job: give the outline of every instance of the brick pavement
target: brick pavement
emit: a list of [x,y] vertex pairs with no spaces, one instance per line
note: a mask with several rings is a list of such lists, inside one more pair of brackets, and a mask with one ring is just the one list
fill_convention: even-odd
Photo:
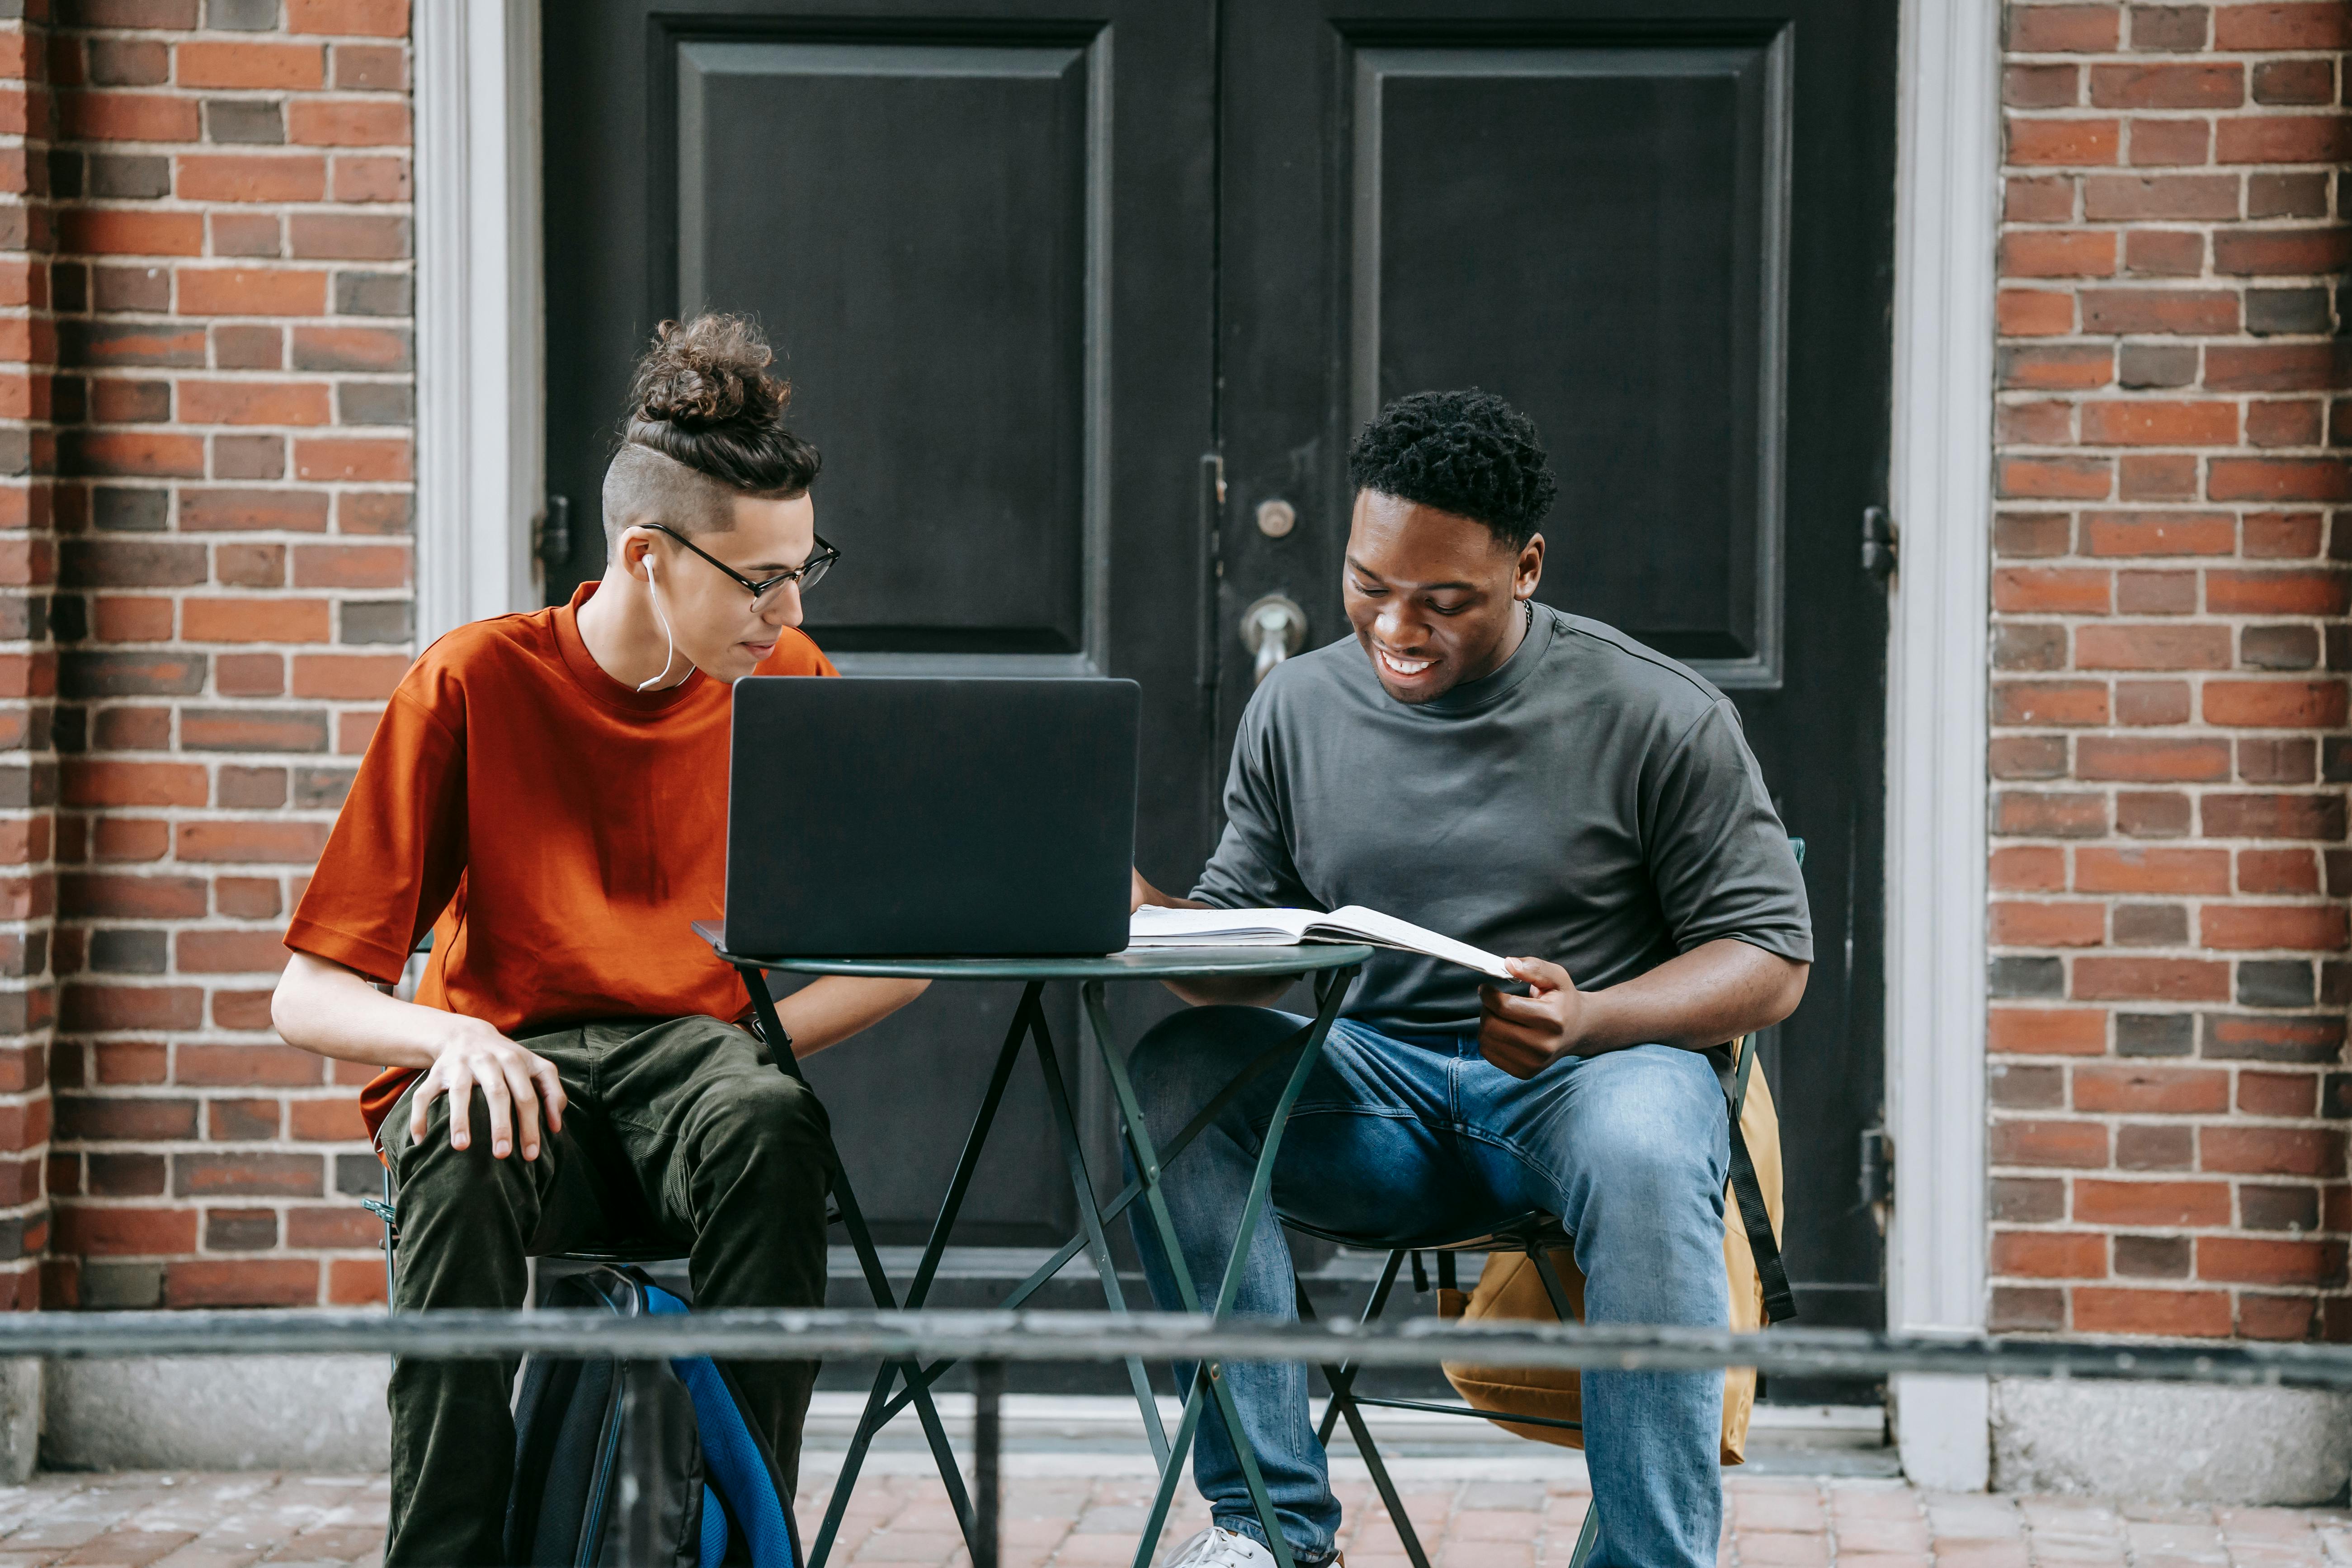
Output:
[[[2352,1563],[2352,1513],[2333,1510],[2239,1509],[1921,1493],[1899,1482],[1756,1476],[1730,1479],[1725,1565],[1840,1564],[1843,1568],[2021,1568],[2038,1564],[2159,1568]],[[248,1565],[373,1563],[381,1544],[387,1485],[382,1477],[251,1475],[43,1475],[26,1487],[0,1489],[0,1568],[244,1568]],[[1512,1568],[1567,1563],[1589,1500],[1579,1482],[1406,1481],[1406,1503],[1440,1567]],[[1007,1479],[1006,1568],[1127,1563],[1149,1495],[1142,1479],[1016,1474]],[[835,1562],[928,1566],[966,1563],[935,1478],[877,1475],[859,1489]],[[1394,1568],[1404,1562],[1385,1515],[1359,1483],[1344,1487],[1350,1568]],[[1169,1537],[1179,1540],[1201,1524],[1200,1500],[1188,1494]],[[814,1523],[823,1506],[824,1478],[800,1499],[803,1521]]]

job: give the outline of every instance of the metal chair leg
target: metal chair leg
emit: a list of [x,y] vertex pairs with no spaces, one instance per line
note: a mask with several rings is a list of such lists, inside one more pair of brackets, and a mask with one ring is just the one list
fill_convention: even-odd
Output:
[[[1334,1411],[1344,1419],[1395,1527],[1412,1568],[1430,1568],[1429,1562],[1368,1426],[1357,1405],[1353,1392],[1354,1371],[1348,1366],[1326,1364],[1322,1369],[1331,1390],[1330,1408],[1327,1410],[1324,1429],[1318,1436],[1328,1450],[1331,1415]],[[1301,1321],[1314,1321],[1316,1316],[1302,1282],[1295,1282],[1296,1302]],[[1384,1283],[1392,1280],[1397,1263],[1392,1254]]]

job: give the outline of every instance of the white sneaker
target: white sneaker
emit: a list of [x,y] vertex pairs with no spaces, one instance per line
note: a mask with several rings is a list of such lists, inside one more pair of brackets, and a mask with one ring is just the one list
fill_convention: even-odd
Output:
[[1275,1568],[1276,1560],[1269,1550],[1252,1538],[1213,1526],[1192,1537],[1176,1554],[1162,1561],[1160,1568]]

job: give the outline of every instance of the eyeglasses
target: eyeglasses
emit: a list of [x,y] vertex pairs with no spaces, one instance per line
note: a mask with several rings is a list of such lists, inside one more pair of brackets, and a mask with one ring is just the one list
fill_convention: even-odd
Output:
[[657,523],[647,523],[641,525],[668,536],[689,552],[711,564],[751,595],[755,604],[786,584],[797,583],[802,592],[811,591],[840,558],[840,552],[819,535],[814,536],[816,548],[809,559],[798,567],[759,581],[751,580],[693,544],[690,541],[667,526]]

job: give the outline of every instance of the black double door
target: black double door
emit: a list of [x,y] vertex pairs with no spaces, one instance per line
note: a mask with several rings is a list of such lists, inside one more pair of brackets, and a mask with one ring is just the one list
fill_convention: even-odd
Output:
[[[806,606],[813,635],[847,670],[1126,675],[1145,691],[1139,861],[1162,885],[1184,886],[1213,841],[1223,754],[1255,673],[1237,634],[1245,607],[1277,592],[1305,609],[1310,646],[1345,635],[1339,598],[1349,436],[1387,398],[1425,386],[1485,385],[1535,416],[1561,478],[1543,598],[1609,621],[1700,669],[1735,698],[1791,831],[1804,837],[1820,955],[1808,1000],[1765,1049],[1789,1146],[1789,1251],[1805,1316],[1822,1324],[1881,1321],[1880,1243],[1857,1186],[1859,1144],[1879,1107],[1884,597],[1857,559],[1862,512],[1885,494],[1895,8],[1868,0],[567,0],[544,18],[549,489],[572,501],[571,552],[547,563],[551,600],[603,568],[595,496],[633,357],[659,320],[712,307],[758,313],[795,385],[794,419],[825,453],[819,525],[846,556]],[[899,1018],[813,1064],[861,1197],[889,1236],[914,1241],[944,1184],[1013,1000],[1009,991],[940,986]],[[959,1239],[1009,1247],[1058,1243],[1074,1221],[1042,1094],[1023,1072]],[[1051,1013],[1108,1162],[1108,1114],[1062,996]],[[1118,1001],[1128,1030],[1171,1005],[1139,994]]]

